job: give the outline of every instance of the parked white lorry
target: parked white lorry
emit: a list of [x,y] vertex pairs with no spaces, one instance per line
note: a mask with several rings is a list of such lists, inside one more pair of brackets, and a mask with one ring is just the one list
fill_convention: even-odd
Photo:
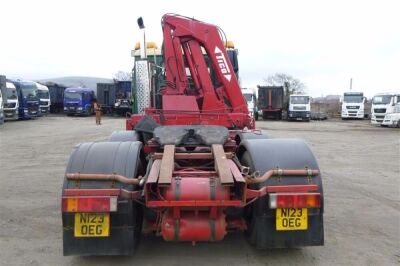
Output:
[[254,89],[246,88],[242,88],[241,91],[247,103],[248,109],[250,113],[254,118],[256,120],[258,120],[258,115],[256,101],[256,93]]
[[311,97],[308,95],[291,94],[289,98],[289,103],[288,114],[287,116],[288,120],[293,120],[310,121],[311,116],[310,115],[311,106],[310,103]]
[[364,111],[366,98],[364,97],[363,92],[344,92],[343,96],[341,100],[341,118],[344,119],[351,119],[349,118],[358,119],[363,119],[364,117]]
[[19,116],[19,104],[18,93],[16,88],[14,84],[10,82],[6,82],[6,86],[2,90],[3,97],[4,111],[4,117],[5,121],[10,120],[18,120]]
[[382,123],[381,126],[396,127],[400,128],[400,104],[399,102],[395,105],[393,113],[390,113],[386,114]]
[[43,85],[39,83],[36,83],[37,89],[37,95],[39,99],[39,104],[40,104],[39,108],[40,108],[41,115],[45,115],[49,113],[50,109],[50,104],[51,104],[50,100],[50,96],[48,87]]
[[4,116],[3,105],[3,101],[2,92],[0,89],[0,125],[4,123]]
[[395,105],[400,102],[400,93],[381,93],[374,96],[372,101],[371,112],[371,124],[376,125],[381,125],[384,119],[386,114],[394,113]]

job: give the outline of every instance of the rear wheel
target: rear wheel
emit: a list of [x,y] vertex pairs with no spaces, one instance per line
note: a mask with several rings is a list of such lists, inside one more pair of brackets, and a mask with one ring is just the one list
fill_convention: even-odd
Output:
[[118,141],[116,142],[125,141],[139,141],[140,139],[139,135],[136,131],[132,130],[126,130],[124,131],[114,131],[110,136],[109,141],[113,142]]
[[[117,212],[110,212],[110,218],[109,227],[110,233],[108,237],[74,237],[75,213],[62,213],[63,231],[63,249],[64,255],[79,255],[83,256],[96,255],[132,255],[138,245],[141,233],[141,228],[143,216],[143,211],[142,206],[130,199],[118,197]],[[142,144],[139,142],[96,142],[94,143],[83,143],[76,146],[70,157],[66,172],[69,173],[82,173],[117,174],[132,178],[137,176],[143,174],[142,160],[141,155]],[[77,182],[80,188],[85,189],[97,189],[118,188],[133,191],[137,188],[133,185],[125,185],[117,182],[107,181],[86,181],[82,180],[78,182],[65,179],[63,189],[70,188],[77,188]]]
[[236,136],[235,139],[235,140],[238,146],[242,141],[246,140],[257,139],[269,139],[269,137],[266,133],[260,132],[261,133],[255,132],[251,132],[239,131]]
[[[323,200],[320,209],[309,209],[308,224],[308,230],[296,231],[278,231],[275,229],[276,223],[276,214],[275,209],[270,209],[268,205],[269,197],[267,194],[265,197],[260,198],[246,208],[245,213],[245,218],[247,222],[248,228],[246,235],[250,243],[259,249],[274,248],[283,248],[307,246],[323,245],[324,241],[323,220]],[[242,165],[250,167],[250,173],[257,171],[262,175],[267,171],[278,167],[284,169],[303,169],[306,167],[313,169],[319,169],[318,165],[312,153],[308,147],[303,141],[294,139],[267,139],[263,140],[247,140],[243,142],[239,148],[238,155]],[[263,183],[251,185],[250,189],[259,189],[267,185],[300,185],[309,184],[306,177],[302,176],[290,176],[292,177],[272,178]],[[312,183],[319,185],[322,200],[323,198],[322,183],[321,176],[312,177]]]

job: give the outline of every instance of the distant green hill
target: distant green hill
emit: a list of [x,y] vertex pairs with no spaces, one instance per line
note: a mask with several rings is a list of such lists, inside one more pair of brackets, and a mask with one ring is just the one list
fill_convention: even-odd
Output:
[[110,83],[114,81],[112,79],[93,77],[88,77],[72,76],[70,77],[64,77],[45,79],[38,80],[36,81],[43,84],[49,82],[55,83],[66,86],[67,87],[86,87],[96,91],[97,85],[97,83]]

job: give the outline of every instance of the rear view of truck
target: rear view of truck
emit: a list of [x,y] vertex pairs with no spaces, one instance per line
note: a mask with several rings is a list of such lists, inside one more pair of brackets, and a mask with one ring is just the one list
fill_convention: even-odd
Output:
[[64,92],[67,87],[63,85],[55,83],[49,82],[45,84],[48,87],[50,96],[50,113],[58,113],[63,112],[63,111]]
[[97,83],[97,101],[100,105],[102,109],[103,113],[111,113],[120,115],[125,116],[127,112],[131,112],[132,108],[131,93],[131,81],[117,81],[113,83]]
[[131,81],[118,81],[116,84],[116,91],[114,107],[115,112],[120,115],[124,115],[128,112],[131,112],[132,108],[131,93]]
[[97,83],[97,102],[100,106],[103,113],[107,114],[108,112],[109,114],[113,113],[114,108],[116,91],[116,87],[115,83]]
[[284,90],[283,86],[258,86],[258,109],[262,114],[262,119],[268,119],[270,118],[280,120],[282,119],[282,112],[284,108]]
[[[63,250],[65,255],[130,255],[134,253],[142,234],[152,234],[172,242],[183,241],[193,244],[203,241],[222,241],[229,232],[239,231],[245,234],[250,244],[258,249],[285,248],[324,245],[323,211],[324,205],[321,173],[317,161],[305,142],[298,139],[272,139],[255,128],[255,122],[249,111],[226,51],[217,26],[182,16],[167,14],[162,19],[164,42],[163,56],[165,65],[156,67],[166,70],[160,75],[154,70],[154,62],[149,61],[144,52],[139,60],[135,60],[135,86],[133,92],[136,112],[126,118],[126,131],[114,131],[107,141],[81,143],[73,149],[65,172],[62,193]],[[163,81],[161,91],[157,90],[154,80]],[[138,18],[139,28],[144,29],[143,20]],[[219,82],[213,83],[213,76]]]

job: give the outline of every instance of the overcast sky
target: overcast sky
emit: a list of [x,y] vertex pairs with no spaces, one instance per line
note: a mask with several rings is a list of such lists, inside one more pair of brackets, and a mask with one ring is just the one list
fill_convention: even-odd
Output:
[[207,1],[179,1],[175,0],[131,1],[110,1],[38,0],[32,1],[2,0],[0,6],[0,73],[8,76],[35,79],[66,76],[89,76],[110,78],[117,70],[130,71],[134,62],[129,53],[140,38],[140,33],[135,20],[140,16],[144,18],[147,41],[153,40],[161,44],[162,40],[160,20],[163,13],[176,13],[188,16],[220,26],[225,31],[228,40],[232,40],[239,51],[240,76],[242,81],[242,86],[251,87],[261,84],[268,75],[278,72],[286,73],[298,78],[306,84],[308,93],[314,96],[342,93],[349,88],[349,79],[353,77],[353,91],[365,91],[368,97],[379,92],[400,92],[400,1],[248,1],[223,1],[219,0]]

